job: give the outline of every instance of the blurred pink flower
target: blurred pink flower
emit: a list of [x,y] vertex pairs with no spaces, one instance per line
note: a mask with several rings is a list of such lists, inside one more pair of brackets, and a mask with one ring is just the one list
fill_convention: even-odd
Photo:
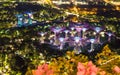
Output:
[[92,72],[88,75],[98,75],[96,74],[98,73]]
[[77,75],[85,75],[86,70],[84,65],[82,63],[78,62],[77,70],[78,69]]
[[97,75],[97,72],[100,70],[91,62],[93,61],[89,61],[87,65],[86,64],[86,68],[82,63],[79,62],[77,68],[78,70],[77,75]]
[[116,65],[113,69],[114,72],[119,73],[120,73],[120,68],[117,66]]
[[92,61],[89,61],[87,65],[88,67],[93,66],[93,65]]
[[78,70],[77,75],[85,75],[85,72],[83,71],[79,71]]
[[35,74],[38,75],[43,75],[44,71],[45,70],[35,70]]
[[33,75],[43,75],[44,71],[40,70],[32,70]]
[[45,64],[38,66],[38,70],[45,72],[48,70],[48,64]]
[[88,71],[93,72],[97,73],[98,69],[95,65],[91,66],[90,65],[90,70]]
[[48,71],[48,64],[43,64],[42,66],[45,72]]
[[78,66],[77,67],[78,71],[85,70],[85,67],[82,63],[78,62]]
[[43,74],[48,75],[53,75],[53,71],[51,70],[49,70],[48,65],[49,64],[44,64],[40,66],[38,66],[37,70],[32,70],[33,75],[45,75]]
[[53,70],[48,70],[46,74],[47,75],[53,75]]

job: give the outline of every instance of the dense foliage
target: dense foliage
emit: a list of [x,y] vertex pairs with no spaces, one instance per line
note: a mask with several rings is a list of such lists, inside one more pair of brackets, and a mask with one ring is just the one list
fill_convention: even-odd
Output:
[[[32,70],[36,70],[38,66],[43,64],[45,63],[49,64],[50,68],[58,75],[60,74],[65,75],[73,74],[74,75],[77,73],[77,66],[79,62],[83,63],[86,67],[86,64],[90,61],[88,60],[92,60],[94,64],[95,65],[103,70],[109,75],[110,75],[115,72],[111,70],[116,66],[120,66],[120,59],[119,55],[120,53],[119,44],[120,40],[118,39],[112,39],[112,43],[109,43],[109,48],[108,45],[99,47],[97,47],[101,50],[96,50],[95,52],[88,54],[89,53],[84,53],[79,55],[75,55],[73,51],[74,50],[69,49],[65,50],[58,50],[51,47],[53,46],[46,44],[40,44],[39,39],[40,41],[40,35],[37,33],[41,31],[46,32],[46,30],[49,34],[49,26],[56,25],[63,25],[67,26],[72,17],[66,14],[65,12],[69,10],[58,9],[46,4],[45,5],[41,5],[37,3],[13,2],[1,2],[0,5],[0,60],[0,74],[7,73],[4,75],[23,75],[27,74],[28,75],[32,74]],[[110,17],[99,14],[99,16],[94,14],[94,15],[79,14],[79,17],[76,18],[82,22],[86,22],[90,24],[91,25],[95,25],[99,26],[104,25],[110,30],[114,32],[116,36],[120,36],[120,22],[119,24],[120,19],[117,17]],[[28,11],[32,11],[34,16],[34,20],[39,21],[39,24],[34,24],[36,25],[30,26],[16,27],[17,21],[17,19],[15,15],[18,14],[28,12]],[[64,17],[66,22],[64,22],[63,23]]]

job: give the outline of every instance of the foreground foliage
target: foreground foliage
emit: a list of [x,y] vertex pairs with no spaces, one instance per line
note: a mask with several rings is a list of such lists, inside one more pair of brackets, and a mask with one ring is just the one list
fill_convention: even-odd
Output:
[[[48,75],[119,75],[120,73],[120,56],[114,52],[111,52],[111,51],[108,46],[107,44],[103,49],[102,52],[97,54],[96,56],[97,60],[94,62],[88,60],[87,56],[81,54],[79,55],[75,55],[74,52],[72,52],[68,51],[65,56],[56,58],[51,58],[51,60],[50,61],[46,61],[47,64],[52,71],[51,74],[45,74]],[[31,75],[33,74],[34,75],[38,75],[40,74],[33,73],[31,72]],[[28,71],[30,71],[28,72],[33,71],[29,69]],[[29,75],[27,71],[26,75]],[[40,68],[39,71],[40,73]],[[40,65],[42,65],[41,63]],[[35,71],[37,71],[36,69]]]

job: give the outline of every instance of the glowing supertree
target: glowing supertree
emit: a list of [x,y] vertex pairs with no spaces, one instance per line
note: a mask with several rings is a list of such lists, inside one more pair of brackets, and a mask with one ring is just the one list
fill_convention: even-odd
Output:
[[[49,40],[51,41],[47,44],[50,44],[56,47],[61,50],[62,50],[67,47],[64,45],[68,44],[69,47],[73,47],[76,54],[78,54],[82,52],[82,49],[89,45],[90,46],[88,50],[89,53],[94,51],[96,46],[94,45],[101,45],[106,42],[111,40],[111,36],[113,36],[113,33],[105,31],[103,27],[93,26],[89,26],[85,24],[79,23],[75,23],[77,24],[72,24],[72,25],[68,27],[62,26],[51,26],[50,29]],[[108,36],[108,40],[104,40],[104,42],[101,41],[101,36],[104,36],[105,38],[105,32]],[[39,34],[42,36],[41,38],[44,36],[45,37],[47,38],[49,36],[46,37],[47,34],[45,36],[44,34],[43,32]],[[43,39],[39,41],[41,41],[41,43],[46,43],[42,41],[44,41],[44,39]]]

